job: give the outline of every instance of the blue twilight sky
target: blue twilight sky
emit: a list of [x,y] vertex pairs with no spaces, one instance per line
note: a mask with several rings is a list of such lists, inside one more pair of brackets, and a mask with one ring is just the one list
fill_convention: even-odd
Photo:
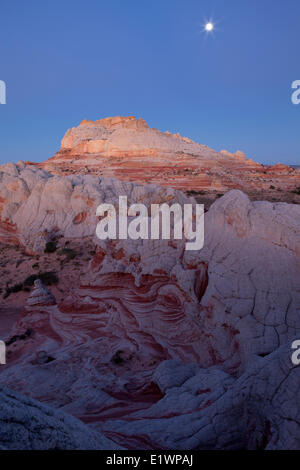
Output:
[[[0,79],[7,83],[7,105],[0,105],[0,162],[23,160],[41,161],[50,157],[57,151],[65,131],[85,118],[93,120],[115,115],[133,115],[144,118],[151,127],[180,133],[217,150],[243,150],[249,156],[263,163],[285,162],[300,165],[300,105],[296,106],[291,103],[291,83],[300,77],[300,0],[50,0],[0,0]],[[201,32],[205,18],[217,22],[214,34],[208,35]]]

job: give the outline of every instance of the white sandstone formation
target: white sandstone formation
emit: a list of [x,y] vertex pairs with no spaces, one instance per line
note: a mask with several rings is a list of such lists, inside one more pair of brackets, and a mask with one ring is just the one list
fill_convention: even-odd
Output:
[[104,431],[107,438],[126,448],[175,448],[181,449],[214,448],[299,448],[300,442],[298,411],[300,372],[291,362],[291,341],[300,337],[300,206],[283,203],[253,202],[241,191],[233,190],[215,202],[205,216],[205,245],[201,251],[185,251],[185,240],[126,240],[100,241],[95,236],[97,205],[103,202],[118,204],[118,195],[127,195],[129,204],[142,201],[147,207],[152,203],[196,202],[179,191],[152,185],[141,186],[116,180],[89,176],[54,176],[33,166],[18,165],[3,167],[0,174],[0,206],[1,222],[0,239],[25,246],[29,252],[42,252],[48,239],[94,237],[95,254],[80,282],[61,303],[57,304],[51,294],[38,281],[20,318],[12,332],[12,340],[7,348],[8,364],[0,370],[0,382],[59,408]]
[[111,450],[121,448],[102,435],[91,429],[75,418],[60,411],[38,402],[6,388],[1,386],[0,389],[0,448],[10,450],[78,450],[82,449],[97,450],[102,449]]
[[27,307],[31,308],[32,306],[43,305],[43,306],[56,304],[56,301],[54,296],[53,295],[46,286],[44,286],[41,280],[39,279],[38,279],[34,281],[34,288],[29,296],[27,300]]

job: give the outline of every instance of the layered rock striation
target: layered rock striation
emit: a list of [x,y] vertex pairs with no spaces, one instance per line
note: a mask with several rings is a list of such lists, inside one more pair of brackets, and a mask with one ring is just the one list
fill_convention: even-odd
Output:
[[40,281],[36,282],[25,307],[7,342],[7,365],[0,369],[0,382],[73,415],[101,433],[115,445],[127,448],[175,449],[232,448],[299,448],[298,410],[299,370],[291,361],[291,341],[300,337],[300,257],[300,206],[285,203],[253,202],[241,190],[230,191],[214,203],[205,215],[205,244],[201,251],[185,251],[185,240],[98,240],[95,236],[97,205],[102,202],[117,204],[119,195],[127,195],[129,204],[142,201],[148,208],[153,203],[190,203],[196,201],[175,189],[126,182],[88,175],[55,176],[34,166],[18,164],[5,168],[1,175],[0,193],[5,196],[1,209],[1,238],[26,247],[28,253],[42,253],[47,240],[93,238],[95,253],[78,285],[70,286],[69,296],[58,302]]
[[247,192],[253,199],[265,199],[290,202],[299,202],[297,194],[291,192],[300,186],[300,175],[299,170],[283,165],[265,166],[247,158],[241,150],[233,154],[225,150],[218,152],[197,143],[188,138],[150,128],[143,119],[137,119],[131,116],[107,118],[94,121],[84,120],[79,126],[68,130],[62,140],[61,147],[55,156],[39,165],[55,174],[86,173],[117,178],[124,181],[134,181],[140,183],[153,183],[163,186],[170,186],[178,189],[206,193],[214,199],[217,194],[233,189],[240,189]]

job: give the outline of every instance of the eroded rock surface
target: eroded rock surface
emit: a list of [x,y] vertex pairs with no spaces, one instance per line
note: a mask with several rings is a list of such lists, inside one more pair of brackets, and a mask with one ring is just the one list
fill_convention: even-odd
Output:
[[203,197],[203,191],[210,200],[214,200],[217,194],[233,189],[241,189],[255,199],[264,199],[300,203],[300,196],[291,192],[300,186],[300,171],[285,165],[263,166],[248,158],[240,151],[233,153],[226,151],[217,152],[186,137],[149,128],[144,120],[133,117],[122,117],[118,116],[94,121],[85,120],[78,126],[67,131],[61,143],[61,148],[54,157],[40,164],[41,167],[57,174],[86,173],[142,183],[154,183],[160,186],[170,186],[182,190],[193,191]]
[[101,449],[113,449],[120,448],[102,435],[97,432],[90,429],[77,419],[58,410],[55,410],[47,406],[13,391],[1,386],[0,389],[0,445],[2,449],[13,450],[71,450],[88,449],[92,450]]
[[100,241],[95,236],[97,206],[102,202],[117,204],[119,195],[127,195],[129,204],[142,201],[148,208],[153,203],[196,202],[178,190],[152,185],[141,186],[112,179],[77,175],[55,176],[34,166],[18,164],[4,169],[1,174],[0,193],[2,198],[0,238],[27,248],[28,253],[43,253],[46,242],[53,240],[59,245],[61,239],[94,239],[94,254],[78,284],[70,286],[69,294],[58,301],[40,281],[36,281],[25,307],[7,341],[7,364],[0,369],[0,382],[75,416],[118,445],[133,448],[299,448],[298,409],[299,369],[291,363],[291,341],[300,336],[300,257],[300,206],[283,203],[253,202],[239,190],[231,191],[214,203],[205,215],[205,245],[201,251],[186,251],[185,240],[124,240]]
[[185,365],[172,361],[163,362],[154,373],[154,380],[165,392],[165,397],[148,409],[131,415],[130,420],[107,422],[105,426],[106,434],[121,442],[127,442],[132,446],[145,447],[143,442],[147,440],[149,447],[169,449],[209,449],[288,450],[298,450],[300,446],[299,399],[300,368],[293,366],[291,359],[291,343],[280,348],[268,357],[258,360],[237,381],[217,368],[200,369],[196,364]]

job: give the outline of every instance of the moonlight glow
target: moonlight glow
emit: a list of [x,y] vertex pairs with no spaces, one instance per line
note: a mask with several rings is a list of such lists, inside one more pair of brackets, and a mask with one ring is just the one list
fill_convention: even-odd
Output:
[[213,31],[214,27],[213,23],[209,22],[205,24],[205,29],[208,33],[209,32]]

